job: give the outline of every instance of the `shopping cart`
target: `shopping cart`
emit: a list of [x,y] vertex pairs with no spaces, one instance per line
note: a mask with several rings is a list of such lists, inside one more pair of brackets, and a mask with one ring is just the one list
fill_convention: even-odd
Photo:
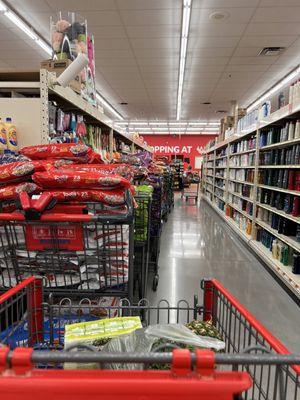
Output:
[[[300,356],[293,355],[261,324],[216,280],[207,280],[202,282],[204,304],[200,307],[196,296],[192,306],[182,299],[173,307],[165,300],[161,300],[156,307],[143,300],[136,305],[131,305],[126,299],[115,305],[106,307],[102,303],[94,304],[86,299],[78,300],[64,299],[58,304],[44,303],[42,280],[31,277],[0,297],[1,342],[7,347],[0,347],[0,388],[2,397],[7,400],[30,399],[34,393],[40,395],[46,400],[56,396],[60,399],[85,399],[90,396],[103,399],[116,399],[120,397],[128,399],[171,399],[178,398],[222,400],[260,399],[271,400],[298,400],[300,393]],[[209,350],[201,350],[191,353],[187,350],[174,350],[172,354],[168,352],[148,353],[109,353],[93,352],[91,348],[77,351],[68,352],[57,348],[63,348],[64,324],[99,317],[99,308],[105,311],[105,317],[127,315],[144,315],[144,325],[170,323],[184,323],[201,317],[205,320],[212,320],[215,326],[222,335],[226,345],[226,353],[214,353]],[[63,370],[63,363],[88,363],[105,364],[105,370]],[[129,371],[106,369],[116,363],[131,363],[143,365],[146,370]],[[170,364],[171,369],[162,371],[147,370],[149,364]]]
[[133,212],[132,197],[130,193],[126,191],[125,202],[123,209],[105,207],[98,203],[55,205],[52,200],[47,194],[43,195],[37,200],[32,200],[23,192],[21,200],[23,210],[0,214],[0,287],[4,290],[14,286],[29,276],[38,275],[44,277],[48,291],[63,295],[79,291],[90,295],[94,293],[114,297],[128,297],[132,300],[133,290]]
[[138,286],[138,299],[145,298],[147,289],[148,275],[149,258],[150,236],[151,210],[151,203],[152,199],[151,195],[146,195],[141,193],[137,195],[136,194],[135,199],[138,205],[139,206],[135,209],[134,242],[134,247],[135,251],[134,257],[135,277],[134,281]]
[[188,185],[183,187],[181,194],[181,198],[185,198],[186,202],[191,199],[195,201],[195,205],[197,203],[199,195],[200,179],[199,175],[197,174],[190,174],[188,173],[184,175],[185,179],[188,184]]

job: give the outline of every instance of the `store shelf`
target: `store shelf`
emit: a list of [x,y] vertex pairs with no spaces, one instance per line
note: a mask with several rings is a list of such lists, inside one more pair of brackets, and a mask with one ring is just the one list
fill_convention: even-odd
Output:
[[228,190],[228,193],[233,195],[242,199],[253,203],[253,200],[247,197],[243,196],[240,194],[236,192],[233,192]]
[[236,180],[232,179],[229,178],[229,181],[243,184],[246,184],[250,186],[254,186],[254,183],[249,182],[245,181]]
[[287,244],[292,248],[297,251],[300,252],[300,243],[299,243],[292,237],[284,235],[279,233],[268,224],[264,222],[257,218],[256,219],[256,223],[269,232],[279,239],[283,242]]
[[228,225],[237,235],[246,244],[254,251],[257,256],[261,258],[261,259],[269,269],[271,271],[276,274],[281,281],[296,297],[300,299],[300,275],[296,275],[291,272],[291,266],[285,266],[280,262],[272,257],[272,253],[259,242],[253,239],[238,227],[236,223],[210,201],[207,196],[203,195],[204,200],[209,204]]
[[263,169],[287,169],[285,168],[294,169],[300,169],[300,165],[259,165],[258,168]]
[[228,167],[226,166],[215,166],[215,169],[225,169]]
[[213,179],[214,175],[208,174],[207,174],[204,176],[208,177],[212,177]]
[[215,179],[218,179],[227,180],[227,178],[218,176],[215,176]]
[[246,150],[241,152],[233,153],[230,154],[230,157],[235,156],[246,154],[251,153],[256,151],[256,149],[249,149],[251,150]]
[[223,191],[225,191],[225,186],[224,188],[220,187],[215,184],[214,187],[215,187]]
[[279,188],[274,186],[271,186],[259,184],[257,186],[261,188],[268,189],[268,190],[272,190],[280,192],[294,195],[299,196],[300,196],[300,191],[291,190]]
[[281,280],[299,299],[300,297],[300,275],[293,274],[291,270],[291,266],[285,266],[279,261],[273,258],[272,254],[262,243],[252,240],[250,243],[250,245],[253,249],[262,259],[267,265]]
[[300,143],[300,138],[295,139],[291,140],[276,143],[269,145],[264,146],[259,149],[260,150],[266,150],[280,148],[288,147],[293,145],[298,144]]
[[215,160],[218,160],[223,159],[227,157],[227,155],[223,155],[225,156],[220,156],[215,158]]
[[229,169],[253,169],[256,167],[254,166],[230,166],[229,164]]
[[225,201],[224,197],[223,197],[219,195],[215,192],[214,195],[216,197],[225,203]]
[[285,213],[284,211],[278,210],[274,207],[272,207],[268,205],[258,202],[256,202],[257,206],[261,207],[272,212],[276,214],[284,217],[288,219],[297,223],[300,223],[300,217],[295,217],[290,214]]
[[205,190],[212,194],[213,194],[213,191],[209,189],[206,187]]
[[237,211],[243,215],[247,218],[251,220],[253,220],[253,216],[250,215],[245,211],[239,208],[239,207],[232,203],[228,203],[229,206],[233,208]]

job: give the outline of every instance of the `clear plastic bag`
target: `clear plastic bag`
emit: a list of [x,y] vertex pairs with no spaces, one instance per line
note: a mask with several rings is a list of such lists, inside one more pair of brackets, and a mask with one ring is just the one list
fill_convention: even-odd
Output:
[[206,336],[197,335],[185,326],[181,324],[159,324],[157,325],[150,325],[145,331],[146,335],[149,337],[159,338],[201,348],[207,348],[214,349],[218,351],[225,348],[225,343],[218,339]]

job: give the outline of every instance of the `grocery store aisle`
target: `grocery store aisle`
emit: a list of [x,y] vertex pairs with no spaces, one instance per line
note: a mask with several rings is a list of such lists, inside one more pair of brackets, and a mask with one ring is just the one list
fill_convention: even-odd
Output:
[[161,298],[168,299],[173,306],[179,299],[186,299],[192,304],[194,294],[200,294],[200,280],[205,277],[213,277],[217,279],[229,290],[274,334],[283,341],[290,350],[300,352],[300,311],[298,306],[285,292],[254,256],[243,246],[232,232],[203,199],[198,206],[188,205],[176,196],[175,207],[163,229],[159,267],[160,280],[156,294],[149,289],[148,297],[153,305]]

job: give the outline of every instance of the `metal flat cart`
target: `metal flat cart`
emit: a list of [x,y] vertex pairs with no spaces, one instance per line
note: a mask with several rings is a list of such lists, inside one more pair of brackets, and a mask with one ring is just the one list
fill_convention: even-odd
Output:
[[198,174],[187,174],[186,179],[188,183],[188,187],[184,187],[182,190],[181,194],[181,198],[185,198],[186,202],[191,199],[195,201],[196,204],[199,196],[200,178]]

